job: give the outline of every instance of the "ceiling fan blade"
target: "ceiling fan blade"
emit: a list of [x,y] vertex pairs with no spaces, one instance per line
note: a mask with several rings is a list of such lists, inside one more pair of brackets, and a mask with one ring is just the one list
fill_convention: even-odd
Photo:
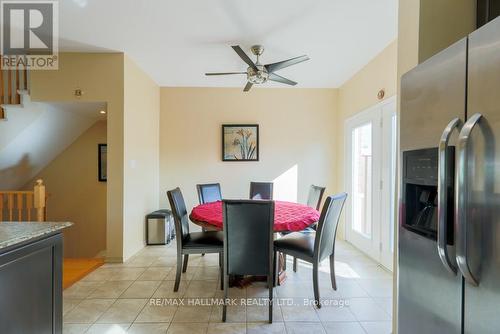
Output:
[[206,76],[211,76],[226,75],[243,74],[248,74],[245,72],[217,72],[213,73],[205,73]]
[[258,69],[255,64],[241,48],[239,45],[234,45],[236,46],[231,46],[235,52],[239,55],[241,59],[253,69],[257,71],[258,71]]
[[252,88],[253,84],[251,82],[247,82],[246,86],[245,86],[243,91],[246,92],[247,92]]
[[265,65],[265,67],[270,73],[296,64],[302,62],[306,61],[310,59],[307,55],[302,55],[304,56],[300,56],[283,61],[278,62]]
[[289,85],[295,86],[298,83],[278,75],[274,73],[270,73],[268,79],[268,80],[283,83]]

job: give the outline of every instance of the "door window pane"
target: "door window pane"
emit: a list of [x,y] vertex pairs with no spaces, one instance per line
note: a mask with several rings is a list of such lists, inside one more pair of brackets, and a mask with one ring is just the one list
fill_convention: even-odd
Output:
[[372,232],[372,142],[372,124],[369,123],[356,128],[352,132],[352,192],[352,229],[368,238],[371,238]]

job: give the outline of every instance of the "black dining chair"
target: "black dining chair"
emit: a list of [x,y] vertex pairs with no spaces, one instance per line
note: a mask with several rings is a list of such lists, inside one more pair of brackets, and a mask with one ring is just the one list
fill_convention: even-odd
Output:
[[[189,223],[187,211],[183,196],[179,187],[166,192],[168,197],[174,219],[176,233],[177,255],[177,265],[175,282],[174,287],[174,292],[178,291],[182,270],[183,274],[187,269],[189,254],[219,253],[219,264],[222,264],[223,241],[224,237],[223,233],[219,231],[195,232],[189,233]],[[222,265],[221,267],[221,277],[222,275]],[[184,261],[181,260],[184,255]]]
[[[227,300],[228,296],[229,275],[244,275],[267,276],[267,282],[269,290],[269,322],[272,323],[272,312],[274,264],[275,262],[273,247],[274,202],[270,201],[235,200],[223,200],[224,255],[223,268],[224,273],[223,277],[224,283],[224,300]],[[222,321],[226,321],[226,316],[227,308],[224,303],[223,308]]]
[[221,189],[220,184],[218,183],[213,183],[209,184],[196,184],[199,202],[201,204],[203,204],[222,200]]
[[306,233],[294,232],[286,235],[274,242],[274,251],[290,255],[310,263],[313,265],[313,281],[314,297],[318,308],[321,308],[318,281],[318,275],[319,263],[327,257],[329,257],[330,263],[330,275],[332,287],[335,291],[337,289],[335,275],[334,261],[335,239],[339,220],[345,201],[347,197],[347,193],[342,193],[332,196],[328,196],[324,204],[318,224],[316,232],[310,233]]
[[252,200],[272,200],[273,198],[273,183],[271,182],[251,182],[250,185],[250,193],[249,198]]
[[319,210],[324,193],[326,188],[324,187],[319,186],[315,185],[311,185],[309,191],[307,201],[307,205],[318,210]]
[[[321,202],[326,188],[321,186],[311,185],[309,191],[307,201],[307,205],[318,210],[320,209]],[[317,222],[308,227],[304,232],[305,233],[309,233],[316,230],[317,226]],[[296,272],[297,270],[297,258],[293,257],[293,271]],[[285,257],[285,264],[286,262],[286,255]]]
[[[212,183],[210,184],[198,184],[196,185],[198,194],[199,204],[203,204],[217,201],[222,200],[221,189],[220,184],[218,183]],[[207,229],[203,227],[202,226],[202,231],[207,231]],[[202,256],[206,255],[203,252]]]

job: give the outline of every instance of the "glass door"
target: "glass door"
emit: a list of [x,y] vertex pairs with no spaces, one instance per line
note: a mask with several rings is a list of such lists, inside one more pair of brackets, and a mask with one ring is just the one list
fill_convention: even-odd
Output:
[[349,195],[346,207],[346,237],[348,241],[387,268],[392,270],[393,252],[393,234],[395,218],[395,178],[396,156],[396,120],[395,99],[393,98],[354,116],[345,122],[345,130],[346,156],[345,163],[345,186]]
[[347,223],[346,228],[346,234],[347,240],[367,254],[374,254],[378,249],[380,223],[376,220],[379,216],[377,211],[379,206],[374,205],[375,192],[380,173],[378,169],[380,157],[376,149],[381,145],[378,141],[380,129],[379,124],[380,114],[378,110],[368,110],[349,119],[346,123],[346,169],[346,189],[349,195],[346,210]]
[[352,196],[352,229],[359,234],[367,238],[371,238],[372,234],[372,192],[371,190],[373,186],[372,182],[373,178],[372,161],[373,156],[372,153],[372,123],[368,123],[353,129],[352,134],[353,145],[352,146],[352,178],[353,182],[351,190]]

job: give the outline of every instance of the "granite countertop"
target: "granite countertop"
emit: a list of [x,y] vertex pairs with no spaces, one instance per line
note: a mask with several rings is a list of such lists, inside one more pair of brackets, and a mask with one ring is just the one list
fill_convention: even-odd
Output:
[[0,222],[0,250],[7,247],[11,246],[37,238],[47,234],[50,234],[56,232],[73,225],[73,223],[67,222]]

